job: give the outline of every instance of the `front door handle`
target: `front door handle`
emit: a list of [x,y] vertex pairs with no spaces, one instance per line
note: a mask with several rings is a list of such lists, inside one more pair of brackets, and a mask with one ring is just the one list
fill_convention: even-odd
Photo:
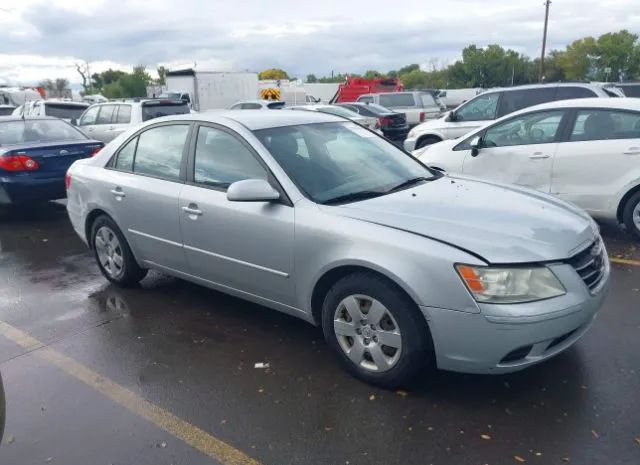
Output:
[[184,206],[183,205],[182,210],[189,215],[197,216],[201,216],[203,214],[202,211],[197,208],[197,205],[191,204],[188,206]]
[[550,155],[542,153],[543,152],[536,152],[530,155],[529,156],[530,159],[545,159],[550,157]]
[[624,155],[640,155],[640,147],[630,147],[627,151],[623,152]]

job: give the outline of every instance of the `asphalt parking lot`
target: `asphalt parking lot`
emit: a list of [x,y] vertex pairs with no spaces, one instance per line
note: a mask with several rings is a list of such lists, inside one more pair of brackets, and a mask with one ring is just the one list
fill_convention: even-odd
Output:
[[[610,293],[594,327],[575,347],[544,364],[516,374],[500,376],[474,376],[442,372],[427,374],[410,389],[394,392],[379,390],[355,380],[342,371],[325,346],[319,330],[297,319],[178,280],[151,273],[139,289],[124,290],[113,287],[100,275],[89,252],[72,231],[63,206],[52,204],[32,211],[5,214],[0,220],[0,367],[6,386],[8,416],[4,441],[0,448],[1,465],[53,463],[69,465],[104,464],[386,464],[631,464],[640,464],[640,244],[612,225],[601,225],[610,256],[614,259]],[[268,363],[268,368],[255,368],[255,363]]]

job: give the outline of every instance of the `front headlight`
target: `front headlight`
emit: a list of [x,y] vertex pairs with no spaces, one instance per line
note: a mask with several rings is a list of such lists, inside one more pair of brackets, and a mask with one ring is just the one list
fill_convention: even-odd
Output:
[[562,295],[566,293],[566,289],[549,268],[543,266],[522,268],[514,267],[487,267],[458,264],[456,270],[477,302],[494,303],[522,303],[545,299]]

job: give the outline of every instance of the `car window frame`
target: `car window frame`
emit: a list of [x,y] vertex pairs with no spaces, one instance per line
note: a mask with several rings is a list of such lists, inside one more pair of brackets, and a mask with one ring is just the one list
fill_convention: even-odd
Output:
[[235,138],[243,145],[267,173],[267,180],[273,188],[279,192],[280,196],[279,200],[272,202],[281,204],[289,207],[293,207],[293,203],[282,185],[268,165],[257,151],[246,138],[233,129],[218,123],[199,121],[195,121],[192,129],[191,129],[189,145],[185,167],[185,184],[199,188],[212,190],[224,193],[228,192],[228,187],[209,185],[201,183],[195,181],[195,162],[196,148],[199,129],[203,127],[219,130],[226,133]]
[[[117,110],[115,114],[115,121],[112,117],[112,124],[129,125],[131,124],[133,112],[133,105],[129,104],[118,104],[117,106]],[[124,107],[128,107],[129,109],[129,121],[127,122],[119,122],[118,120],[120,112],[120,109]]]
[[606,111],[624,113],[628,113],[640,116],[640,111],[625,109],[621,109],[609,107],[571,107],[569,118],[565,129],[564,140],[561,142],[570,143],[597,142],[598,141],[613,141],[634,140],[637,138],[607,139],[600,139],[578,140],[571,140],[571,136],[580,111]]
[[504,90],[499,91],[491,91],[483,92],[464,102],[452,111],[457,115],[458,111],[464,107],[468,105],[476,99],[482,96],[486,96],[492,94],[498,94],[498,99],[496,103],[496,107],[493,119],[476,120],[472,120],[464,119],[460,120],[456,118],[453,122],[458,123],[475,122],[479,122],[494,121],[500,118],[496,115],[498,115],[498,111],[501,105],[502,100],[504,93]]
[[[114,103],[108,103],[100,106],[98,114],[96,117],[96,121],[95,121],[94,125],[108,125],[113,124],[113,122],[114,110],[117,113],[119,105]],[[99,119],[102,112],[104,108],[109,106],[113,107],[109,120],[109,122],[98,122]]]
[[452,151],[471,150],[470,141],[478,137],[481,141],[485,135],[486,131],[496,126],[508,123],[515,119],[539,113],[550,112],[564,112],[556,134],[552,142],[543,142],[528,144],[511,145],[500,147],[487,147],[479,146],[479,148],[500,148],[517,147],[557,143],[565,142],[568,123],[571,118],[571,112],[574,108],[566,108],[558,107],[556,108],[546,108],[511,116],[503,120],[495,122],[479,130],[474,132],[459,143],[453,147]]
[[[113,171],[154,179],[181,184],[186,184],[187,163],[195,124],[195,121],[185,120],[179,121],[168,121],[156,123],[142,128],[134,133],[123,142],[113,154],[104,168]],[[178,179],[167,178],[144,173],[140,173],[134,171],[139,139],[142,134],[153,129],[164,126],[172,126],[175,125],[188,125],[189,127],[183,149],[179,175]],[[124,170],[115,168],[115,163],[120,152],[131,141],[137,137],[135,150],[131,170]]]

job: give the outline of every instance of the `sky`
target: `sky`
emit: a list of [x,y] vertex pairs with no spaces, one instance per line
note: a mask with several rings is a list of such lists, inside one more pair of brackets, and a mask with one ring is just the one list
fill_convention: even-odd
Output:
[[[446,65],[460,58],[461,49],[472,43],[481,46],[496,43],[533,57],[539,55],[544,13],[543,0],[368,0],[324,0],[316,2],[300,0],[96,0],[0,0],[0,85],[32,85],[43,79],[67,78],[76,86],[81,80],[74,63],[88,62],[92,73],[111,68],[130,70],[133,65],[144,64],[150,71],[161,65],[176,69],[195,66],[203,70],[244,70],[259,71],[273,67],[284,68],[290,75],[303,78],[311,73],[321,76],[344,72],[363,72],[369,69],[385,71],[416,62],[425,67]],[[640,34],[640,9],[636,0],[608,0],[604,2],[577,0],[554,0],[551,6],[548,48],[563,48],[577,38],[625,29]]]

